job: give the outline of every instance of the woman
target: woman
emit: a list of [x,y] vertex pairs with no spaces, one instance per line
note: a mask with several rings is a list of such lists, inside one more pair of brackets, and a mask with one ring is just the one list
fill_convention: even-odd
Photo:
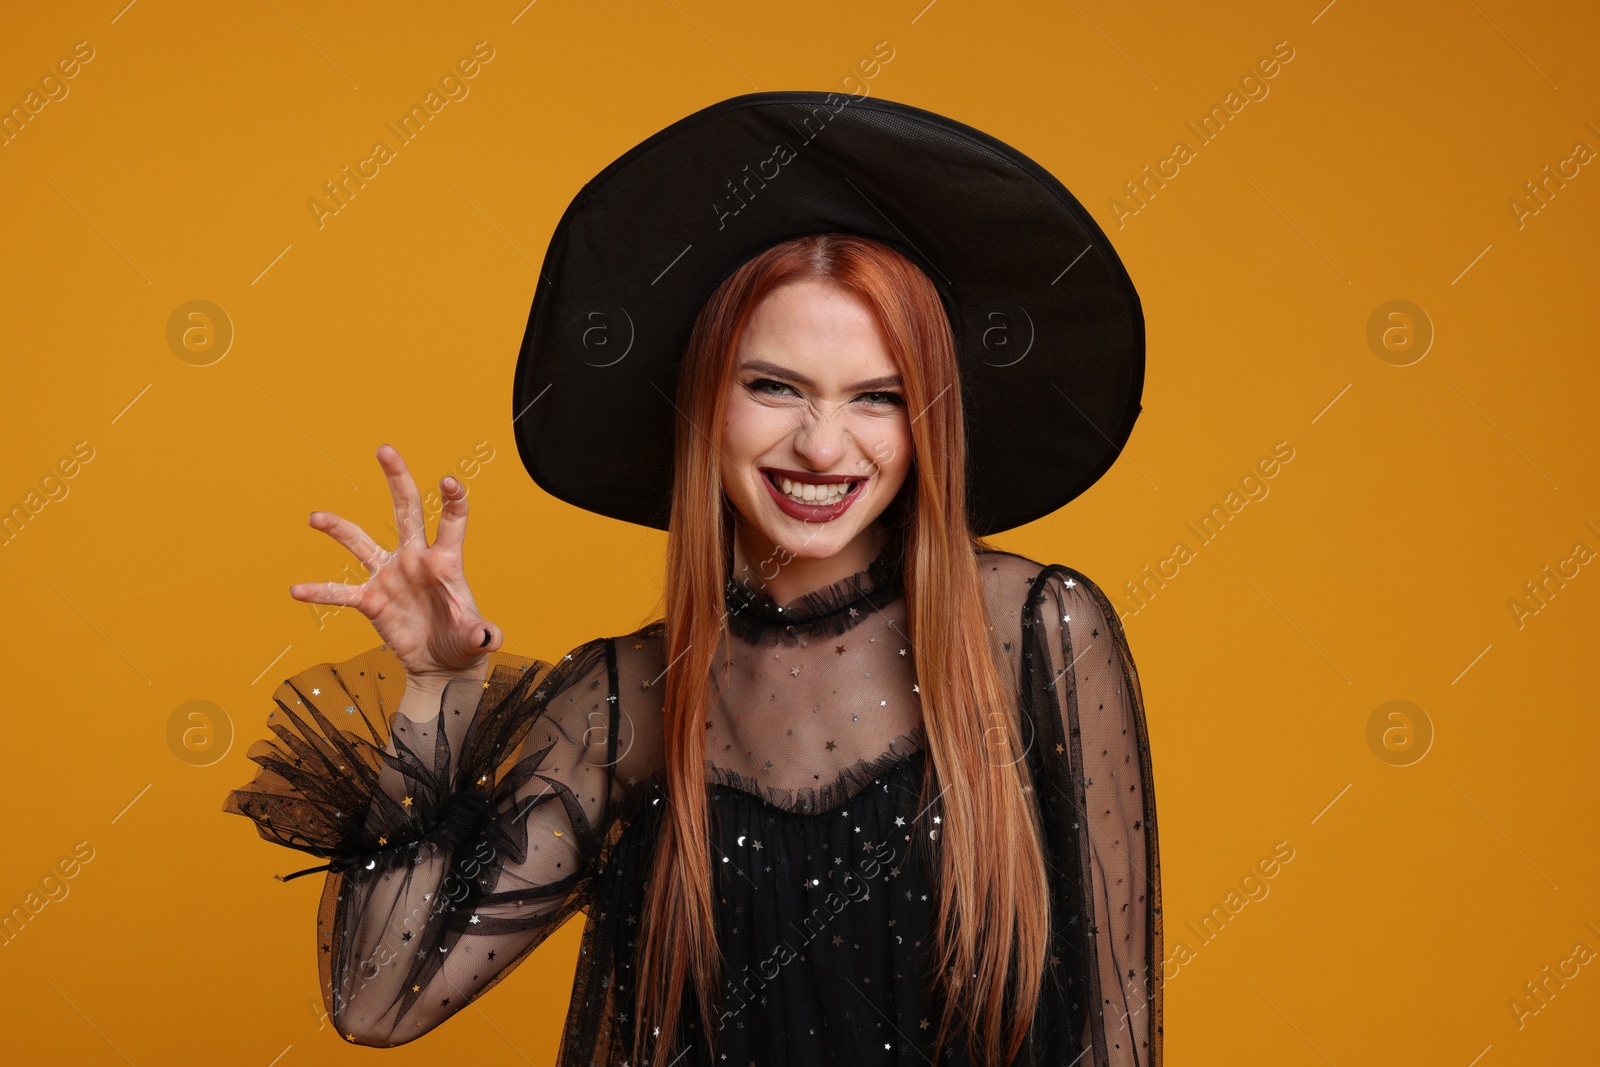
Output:
[[[994,549],[976,533],[1037,502],[995,490],[982,516],[970,508],[968,424],[995,429],[994,409],[965,383],[947,302],[930,274],[862,226],[778,240],[724,272],[694,318],[674,384],[665,612],[630,634],[585,642],[552,665],[502,654],[499,629],[480,617],[462,572],[465,491],[448,477],[436,543],[428,546],[414,484],[394,449],[379,449],[395,501],[401,544],[386,553],[354,524],[320,511],[311,518],[373,571],[362,586],[302,582],[290,594],[307,602],[353,605],[371,620],[385,645],[350,662],[307,670],[281,689],[270,742],[251,749],[263,772],[227,801],[270,839],[330,858],[319,927],[324,994],[337,1029],[351,1042],[392,1046],[419,1037],[496,983],[577,909],[589,914],[560,1063],[884,1062],[1160,1064],[1160,882],[1149,757],[1136,673],[1114,609],[1083,574]],[[562,419],[545,413],[518,438],[535,477],[603,513],[619,513],[596,467],[562,483],[530,440]],[[804,94],[753,94],[717,108],[788,107]],[[556,256],[541,285],[571,291],[572,264]],[[580,225],[570,208],[553,250]],[[538,295],[529,339],[542,336]],[[592,182],[574,208],[609,186]]]

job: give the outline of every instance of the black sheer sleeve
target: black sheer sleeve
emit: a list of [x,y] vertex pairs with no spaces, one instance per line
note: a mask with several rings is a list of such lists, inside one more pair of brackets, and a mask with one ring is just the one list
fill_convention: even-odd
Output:
[[636,716],[620,713],[614,639],[595,639],[576,648],[554,664],[494,653],[487,681],[456,680],[446,688],[433,723],[416,723],[397,713],[406,671],[385,645],[342,664],[315,666],[282,683],[268,724],[276,738],[257,741],[248,754],[261,768],[249,784],[228,794],[224,810],[253,819],[262,838],[329,861],[287,877],[327,870],[318,923],[319,962],[325,1004],[341,1037],[363,1045],[403,1044],[425,1033],[494,985],[576,911],[586,906],[616,824],[636,794],[615,770],[633,743]]
[[1162,1060],[1162,927],[1159,860],[1150,749],[1138,677],[1120,620],[1102,590],[1079,572],[1055,564],[1039,574],[1030,601],[1024,642],[1032,649],[1031,684],[1023,690],[1035,699],[1036,720],[1061,726],[1044,754],[1057,786],[1050,811],[1069,847],[1057,857],[1076,888],[1082,918],[1068,945],[1085,1015],[1080,1043],[1098,1067],[1160,1067]]
[[1150,750],[1139,680],[1119,617],[1102,591],[1080,572],[1061,565],[1046,566],[1012,553],[984,550],[978,559],[985,582],[995,654],[1012,667],[1021,705],[1025,748],[1049,847],[1056,926],[1049,969],[1063,991],[1065,1018],[1047,1018],[1040,1037],[1047,1054],[1084,1067],[1160,1067],[1162,1060],[1162,929],[1160,877]]

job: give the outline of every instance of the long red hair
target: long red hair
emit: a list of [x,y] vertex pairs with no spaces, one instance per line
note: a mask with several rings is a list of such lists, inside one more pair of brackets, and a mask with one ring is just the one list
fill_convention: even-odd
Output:
[[946,1004],[935,1035],[940,1050],[958,1022],[966,1027],[968,1056],[977,1064],[1005,1064],[1017,1055],[1031,1025],[1042,984],[1050,918],[1045,854],[1010,711],[1016,699],[994,658],[975,552],[989,544],[969,532],[966,503],[964,424],[954,340],[946,313],[932,282],[908,259],[880,242],[849,234],[807,234],[771,247],[738,267],[712,294],[696,318],[678,379],[675,465],[664,596],[666,677],[663,720],[667,807],[647,885],[635,987],[638,992],[633,1063],[668,1063],[679,1051],[678,1019],[686,980],[694,980],[706,1039],[716,1042],[715,1009],[722,976],[714,922],[704,720],[716,650],[727,640],[723,592],[731,556],[732,522],[708,428],[721,427],[740,337],[752,312],[767,293],[788,282],[819,278],[855,291],[874,309],[899,374],[912,420],[913,463],[893,509],[902,531],[908,636],[913,644],[931,773],[925,776],[921,808],[937,797],[941,813],[935,955]]

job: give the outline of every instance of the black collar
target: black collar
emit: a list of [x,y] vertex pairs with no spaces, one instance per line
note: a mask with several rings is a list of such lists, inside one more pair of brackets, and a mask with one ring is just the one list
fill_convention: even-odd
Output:
[[903,591],[902,551],[897,541],[890,541],[866,569],[781,605],[757,585],[731,576],[725,585],[725,603],[729,632],[753,643],[770,644],[781,642],[792,645],[805,636],[836,635],[845,632],[899,597]]

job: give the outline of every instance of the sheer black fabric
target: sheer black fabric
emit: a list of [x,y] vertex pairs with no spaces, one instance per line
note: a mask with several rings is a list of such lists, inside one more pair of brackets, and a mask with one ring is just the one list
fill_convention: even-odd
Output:
[[[631,634],[588,641],[554,663],[494,653],[487,682],[452,682],[431,725],[397,716],[405,672],[386,647],[299,673],[279,687],[266,738],[249,750],[260,771],[224,807],[254,820],[262,837],[327,861],[300,874],[326,870],[318,933],[322,987],[332,1021],[348,1041],[381,1046],[405,1043],[432,1029],[500,980],[577,910],[587,915],[559,1067],[622,1066],[631,1046],[642,893],[664,805],[659,699],[667,669],[659,620]],[[930,1047],[941,1009],[929,964],[941,817],[925,742],[899,557],[891,548],[865,571],[782,606],[751,586],[730,581],[726,600],[731,643],[719,653],[706,731],[718,932],[725,963],[716,1063],[965,1063],[963,1034],[941,1051]],[[1079,572],[1002,552],[981,552],[994,653],[1015,683],[1031,793],[1040,807],[1052,877],[1052,940],[1044,991],[1020,1063],[1160,1067],[1162,944],[1158,856],[1150,756],[1138,679],[1119,620],[1103,593]],[[681,1022],[691,1044],[680,1063],[711,1065],[691,989]]]

